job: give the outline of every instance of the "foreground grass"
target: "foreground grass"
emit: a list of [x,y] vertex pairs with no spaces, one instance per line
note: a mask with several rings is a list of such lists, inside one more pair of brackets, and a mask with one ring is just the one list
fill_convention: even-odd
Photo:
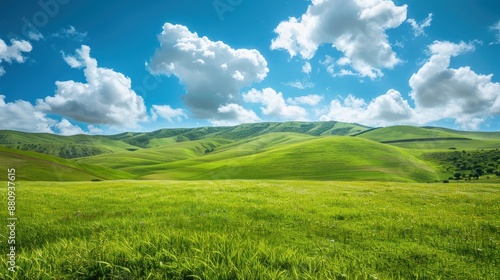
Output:
[[[8,273],[3,252],[0,278],[7,279],[500,279],[500,237],[500,186],[491,184],[429,184],[354,182],[250,181],[201,181],[193,182],[163,181],[115,181],[94,183],[87,182],[71,183],[20,182],[18,186],[17,273]],[[2,216],[6,218],[6,194],[2,192]],[[6,249],[7,229],[1,232],[2,248]]]

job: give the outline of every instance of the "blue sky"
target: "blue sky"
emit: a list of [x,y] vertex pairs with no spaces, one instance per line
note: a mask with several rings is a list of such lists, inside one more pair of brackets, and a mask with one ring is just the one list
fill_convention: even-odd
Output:
[[223,125],[267,121],[323,121],[332,120],[361,123],[370,126],[409,125],[438,125],[457,129],[500,131],[500,3],[493,1],[340,0],[282,1],[245,0],[127,1],[85,1],[63,0],[19,1],[7,0],[0,3],[0,128],[33,132],[48,132],[66,135],[81,133],[95,134],[128,131],[149,131],[161,128]]

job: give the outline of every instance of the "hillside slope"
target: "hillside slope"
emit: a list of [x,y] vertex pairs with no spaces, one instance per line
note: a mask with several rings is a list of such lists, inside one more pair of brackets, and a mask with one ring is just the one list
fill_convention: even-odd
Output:
[[230,127],[207,127],[179,129],[163,129],[151,132],[138,133],[130,132],[106,136],[77,135],[68,137],[49,134],[0,131],[0,167],[20,169],[20,180],[50,180],[63,181],[74,180],[135,179],[172,179],[195,180],[230,179],[282,179],[408,181],[424,182],[447,179],[452,171],[448,162],[436,161],[435,153],[445,153],[457,150],[473,154],[477,150],[500,149],[500,133],[466,132],[434,127],[397,126],[373,129],[355,124],[335,122],[287,122],[246,124]]
[[382,143],[386,143],[398,147],[410,149],[416,149],[424,151],[437,150],[464,150],[493,149],[500,148],[500,132],[476,132],[460,131],[436,127],[391,126],[393,127],[387,127],[368,130],[354,137],[368,139]]
[[19,150],[36,152],[63,158],[74,158],[91,156],[129,150],[134,150],[138,148],[122,141],[116,141],[107,136],[80,135],[70,136],[63,136],[45,133],[29,133],[13,131],[0,131],[0,147],[6,147]]
[[210,127],[167,129],[161,129],[156,131],[140,133],[134,132],[128,132],[115,135],[85,135],[65,136],[43,133],[29,133],[13,131],[0,131],[0,146],[27,151],[31,151],[66,158],[78,158],[118,152],[135,151],[139,149],[162,147],[181,142],[216,138],[236,141],[276,132],[289,132],[315,136],[326,135],[349,135],[364,131],[370,128],[361,125],[330,121],[328,122],[306,122],[262,123],[244,124],[228,127]]
[[5,170],[12,168],[16,169],[16,180],[43,181],[73,181],[96,180],[119,179],[131,179],[133,176],[122,171],[114,170],[105,166],[96,166],[85,164],[80,164],[72,160],[64,159],[57,157],[34,152],[24,151],[8,148],[0,147],[0,169]]
[[292,144],[271,147],[254,154],[229,157],[204,162],[197,159],[168,163],[157,166],[157,170],[151,170],[147,175],[139,177],[146,179],[297,179],[320,180],[362,180],[385,181],[433,181],[438,178],[433,169],[424,162],[401,149],[369,140],[344,137],[323,137],[305,140]]

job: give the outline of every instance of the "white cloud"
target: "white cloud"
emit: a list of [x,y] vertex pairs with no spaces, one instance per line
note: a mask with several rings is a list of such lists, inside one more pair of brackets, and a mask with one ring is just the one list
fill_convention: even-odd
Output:
[[0,95],[0,129],[24,131],[29,132],[40,132],[53,133],[51,127],[57,122],[54,120],[49,118],[43,113],[36,108],[29,102],[22,100],[18,100],[14,102],[5,103],[5,95]]
[[248,93],[243,94],[243,98],[245,102],[262,104],[261,110],[264,115],[273,117],[277,118],[281,120],[300,120],[302,121],[307,120],[307,113],[305,109],[301,107],[287,104],[281,92],[277,93],[274,89],[270,88],[266,88],[262,90],[251,89]]
[[97,60],[90,56],[90,47],[83,45],[72,59],[65,57],[65,59],[71,67],[78,66],[84,67],[84,73],[87,83],[83,83],[72,81],[56,81],[56,95],[47,97],[43,100],[38,100],[38,107],[46,111],[50,112],[82,122],[95,125],[107,125],[115,127],[123,127],[132,128],[137,126],[138,122],[145,121],[148,119],[143,98],[135,93],[131,88],[131,80],[122,74],[111,69],[98,67]]
[[363,99],[357,98],[351,95],[343,100],[336,99],[331,101],[329,112],[321,116],[320,120],[324,121],[328,121],[332,120],[346,122],[354,122],[372,126],[382,126],[398,124],[415,124],[417,121],[417,116],[406,100],[404,100],[398,91],[391,89],[386,93],[375,98],[368,103]]
[[431,26],[433,15],[431,12],[426,19],[419,23],[417,23],[415,19],[408,19],[407,21],[412,27],[414,34],[415,37],[418,37],[422,35],[425,35],[425,31],[424,29]]
[[[256,50],[242,49],[234,49],[220,41],[212,41],[206,37],[199,37],[197,33],[190,32],[185,26],[166,23],[163,27],[163,31],[158,37],[161,46],[156,51],[148,66],[149,70],[153,74],[175,75],[186,88],[186,93],[182,98],[194,117],[212,120],[225,120],[236,115],[222,114],[218,109],[227,104],[239,104],[240,89],[255,82],[260,82],[266,77],[268,72],[267,63],[263,56]],[[196,60],[204,60],[203,64],[197,63]]]
[[2,64],[4,61],[8,63],[16,62],[19,63],[25,63],[25,58],[23,55],[23,53],[31,52],[32,46],[28,41],[22,40],[11,40],[11,45],[9,46],[0,38],[0,76],[4,75],[6,72]]
[[89,135],[90,134],[102,134],[104,131],[100,128],[93,125],[88,125],[87,127]]
[[418,72],[412,75],[409,82],[412,89],[411,95],[416,105],[416,112],[420,115],[425,116],[427,122],[447,118],[453,118],[463,129],[478,129],[481,123],[490,116],[500,115],[500,84],[492,81],[492,74],[488,75],[477,74],[467,66],[454,69],[449,67],[451,58],[474,50],[474,45],[462,42],[458,44],[447,42],[435,41],[429,48],[431,56]]
[[320,62],[321,65],[325,66],[326,69],[329,74],[333,76],[335,75],[335,61],[332,56],[326,55],[325,54],[325,59],[321,61]]
[[238,81],[244,81],[245,79],[245,78],[240,71],[236,70],[233,74],[233,76],[232,77]]
[[312,71],[312,67],[310,63],[311,62],[306,61],[302,68],[302,72],[308,74]]
[[153,120],[156,120],[157,116],[158,115],[170,122],[178,121],[182,121],[183,118],[187,118],[187,116],[185,110],[181,108],[173,109],[171,106],[167,105],[153,105],[151,111]]
[[79,127],[70,123],[68,120],[64,119],[62,119],[61,122],[57,123],[55,126],[55,127],[59,132],[59,134],[68,136],[71,135],[81,134],[85,134],[85,132]]
[[61,30],[60,31],[53,34],[52,35],[53,37],[70,39],[78,42],[82,42],[87,36],[87,32],[80,32],[73,26],[70,25],[66,28],[61,28]]
[[31,29],[28,33],[28,37],[29,39],[34,41],[38,41],[45,38],[44,37],[43,34],[39,32],[39,31],[35,29]]
[[80,68],[84,66],[84,65],[80,60],[79,58],[70,55],[66,55],[63,51],[62,53],[61,51],[63,58],[68,65],[72,68]]
[[284,85],[292,87],[299,89],[313,88],[314,86],[314,84],[310,82],[292,81],[290,82],[284,83]]
[[221,120],[211,120],[211,123],[217,126],[228,126],[237,125],[243,123],[253,123],[257,122],[261,120],[254,111],[248,110],[237,104],[232,103],[228,104],[222,106],[218,108],[218,112],[223,115],[227,115]]
[[301,96],[287,99],[287,102],[292,105],[298,105],[302,104],[309,105],[313,106],[319,104],[323,99],[323,97],[318,95],[307,95],[305,96]]
[[356,122],[372,126],[382,126],[400,124],[416,124],[420,125],[445,119],[453,119],[463,129],[477,130],[488,117],[500,116],[500,84],[492,81],[493,75],[481,75],[474,72],[468,66],[455,69],[449,67],[451,58],[475,50],[474,44],[462,42],[458,44],[447,42],[436,41],[428,47],[430,58],[417,73],[413,74],[409,82],[412,91],[410,95],[416,105],[413,109],[397,90],[389,90],[386,94],[379,96],[368,102],[350,95],[343,100],[332,100],[327,113],[321,116],[320,120],[334,120],[348,122]]
[[336,61],[331,56],[327,55],[326,55],[324,60],[319,63],[324,66],[325,66],[327,73],[328,73],[333,77],[355,76],[359,75],[355,73],[350,70],[346,69],[341,69],[340,68],[338,72],[335,71],[335,65],[342,66],[348,65],[350,64],[350,60],[349,59],[345,57],[341,58]]
[[497,39],[493,42],[489,44],[491,45],[496,44],[500,44],[500,19],[497,23],[491,26],[490,25],[490,30],[494,31],[496,33],[495,35],[495,39]]
[[5,95],[0,95],[0,129],[5,130],[12,130],[29,132],[34,133],[54,133],[54,131],[62,135],[86,134],[80,127],[79,127],[70,123],[67,119],[63,119],[60,121],[50,118],[37,106],[33,106],[30,102],[22,100],[18,100],[14,102],[5,103]]
[[330,44],[342,53],[349,62],[349,64],[360,76],[374,78],[383,76],[381,69],[386,68],[392,68],[400,62],[393,50],[387,38],[386,30],[400,26],[406,19],[407,5],[396,6],[393,1],[375,0],[314,0],[300,19],[292,17],[278,25],[275,30],[278,36],[272,41],[271,49],[285,49],[292,57],[300,54],[303,59],[311,59],[315,54],[319,46],[326,44]]

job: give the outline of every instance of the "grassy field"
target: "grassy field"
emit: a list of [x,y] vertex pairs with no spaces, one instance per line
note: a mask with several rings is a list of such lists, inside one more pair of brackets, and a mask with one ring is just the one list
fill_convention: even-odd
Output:
[[[496,184],[441,183],[431,184],[401,183],[244,180],[222,181],[124,181],[90,182],[18,182],[17,196],[18,220],[16,243],[18,247],[17,272],[9,275],[5,262],[6,254],[2,253],[2,279],[468,279],[500,279],[500,186]],[[2,248],[6,248],[6,229],[1,232]],[[1,192],[2,205],[7,205],[6,192]],[[6,207],[1,207],[2,219],[7,218]]]

